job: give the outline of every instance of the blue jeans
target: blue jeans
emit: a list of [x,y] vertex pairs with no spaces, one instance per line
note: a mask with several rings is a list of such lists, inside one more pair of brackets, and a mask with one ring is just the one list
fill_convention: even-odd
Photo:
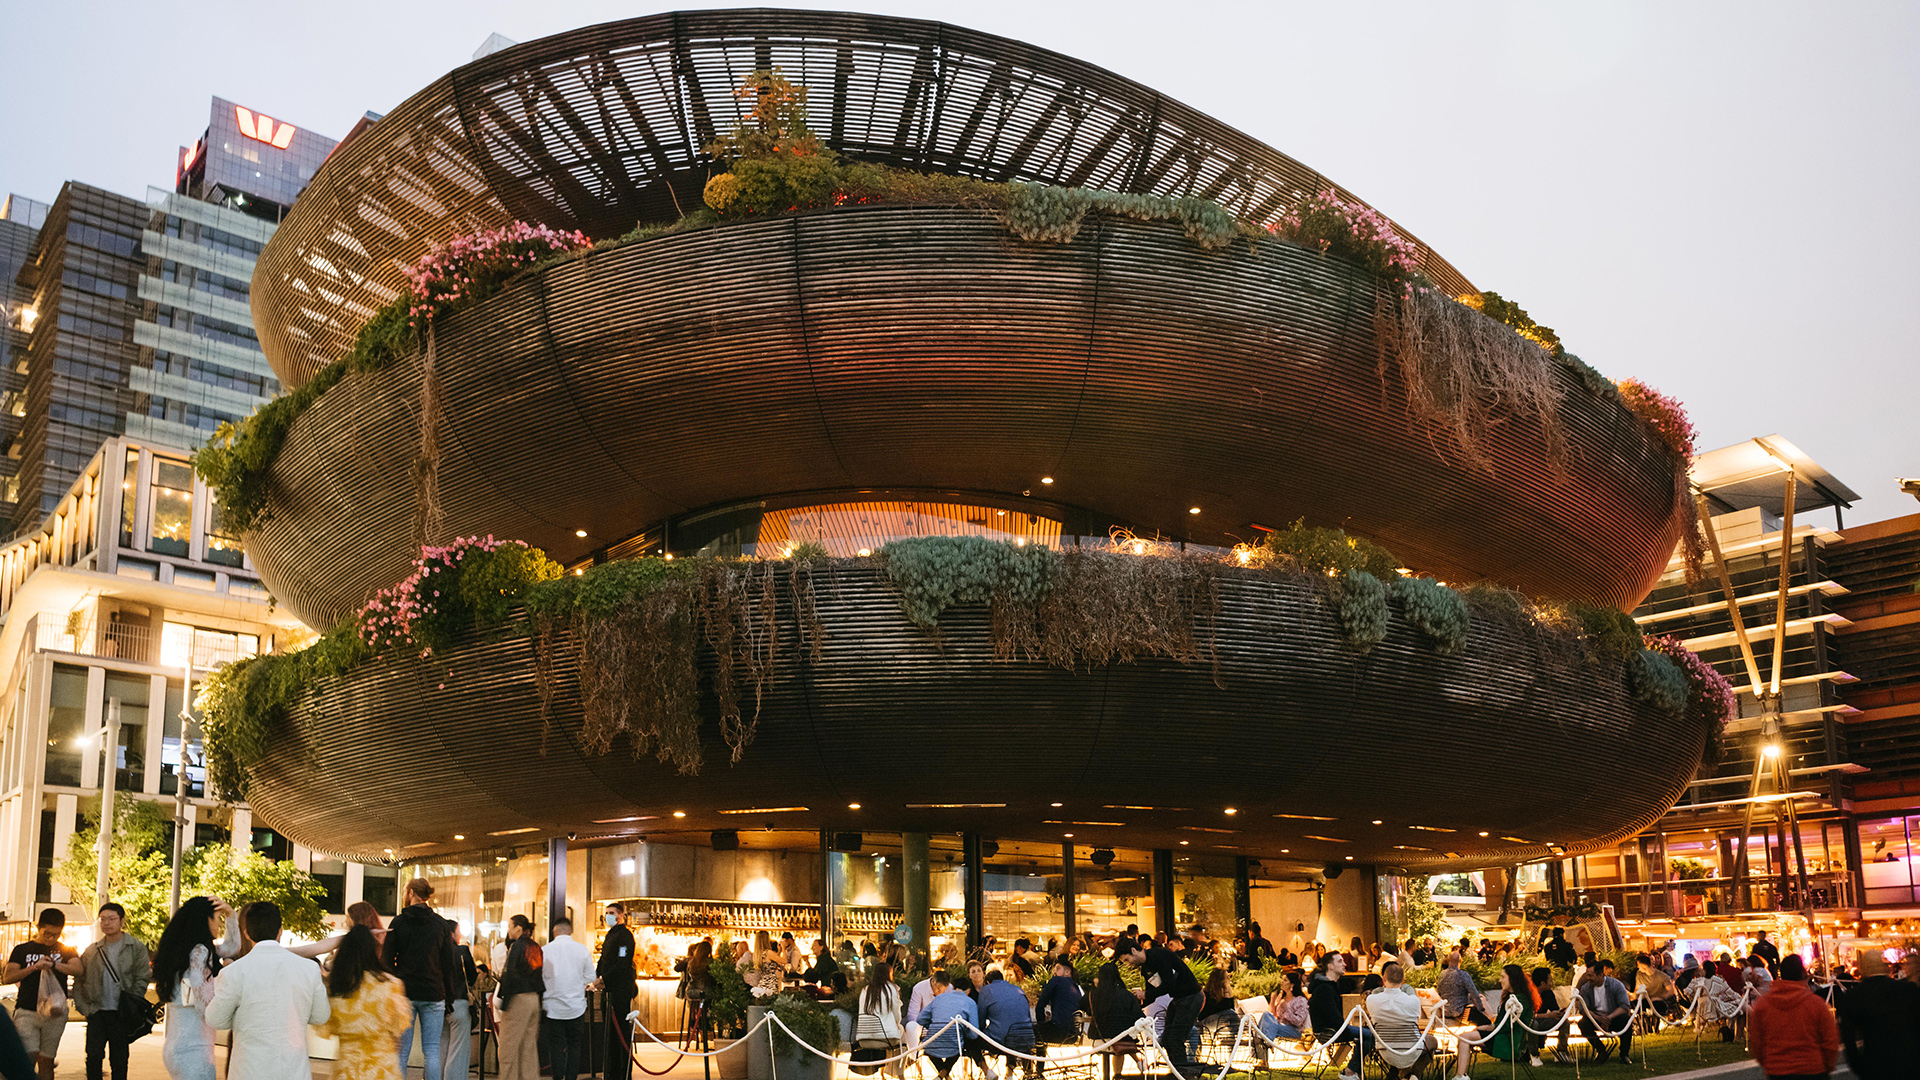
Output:
[[1259,1032],[1270,1041],[1287,1041],[1300,1039],[1302,1033],[1299,1029],[1280,1021],[1277,1016],[1269,1012],[1258,1015]]
[[[414,1020],[420,1030],[424,1080],[443,1080],[442,1035],[448,1021],[448,1010],[445,1002],[412,1000]],[[445,1076],[451,1080],[464,1080],[470,1066],[471,1044],[467,1033],[470,1027],[467,1001],[461,999],[452,1003],[452,1022],[457,1034],[454,1044],[445,1048]],[[403,1076],[411,1052],[414,1028],[410,1026],[400,1037],[398,1055]]]

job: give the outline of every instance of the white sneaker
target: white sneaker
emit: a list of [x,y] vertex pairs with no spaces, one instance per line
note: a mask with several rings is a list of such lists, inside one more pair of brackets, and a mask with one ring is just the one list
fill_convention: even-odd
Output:
[[1529,1062],[1530,1066],[1535,1067],[1539,1067],[1543,1065],[1542,1059],[1536,1054],[1531,1056]]

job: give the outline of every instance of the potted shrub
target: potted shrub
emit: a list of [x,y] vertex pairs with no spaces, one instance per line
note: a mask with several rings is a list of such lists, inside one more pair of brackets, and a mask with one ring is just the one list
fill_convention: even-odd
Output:
[[714,1058],[714,1071],[719,1080],[745,1080],[749,1073],[748,1048],[741,1040],[748,1028],[748,1006],[752,998],[744,979],[732,960],[732,943],[723,938],[710,964],[706,1004],[714,1034],[714,1048],[721,1052]]
[[749,1009],[749,1016],[755,1024],[763,1014],[772,1013],[785,1025],[769,1024],[770,1031],[757,1031],[748,1042],[750,1076],[758,1080],[830,1080],[832,1063],[798,1043],[794,1036],[822,1053],[833,1054],[840,1044],[838,1026],[825,1007],[797,991],[783,991],[775,995],[759,997]]

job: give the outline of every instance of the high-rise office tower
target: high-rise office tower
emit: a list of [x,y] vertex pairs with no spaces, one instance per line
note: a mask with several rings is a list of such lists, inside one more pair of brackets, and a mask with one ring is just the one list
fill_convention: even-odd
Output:
[[[70,181],[46,212],[20,266],[9,276],[36,326],[23,347],[24,373],[15,357],[4,379],[25,379],[17,397],[0,397],[0,411],[20,414],[0,421],[14,475],[0,468],[14,532],[32,526],[53,509],[106,438],[123,434],[184,449],[196,448],[221,422],[240,420],[279,390],[254,334],[248,296],[254,261],[278,222],[336,144],[332,140],[235,103],[214,97],[208,126],[192,145],[180,148],[172,189],[150,188],[145,202]],[[0,248],[18,238],[0,235]],[[13,385],[0,380],[0,396]]]

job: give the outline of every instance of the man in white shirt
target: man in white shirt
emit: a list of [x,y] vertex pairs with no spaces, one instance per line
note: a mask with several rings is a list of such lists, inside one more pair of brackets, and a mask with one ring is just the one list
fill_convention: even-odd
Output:
[[282,920],[280,909],[273,902],[254,902],[247,910],[246,931],[256,944],[246,956],[223,967],[206,1019],[213,1028],[233,1031],[228,1074],[229,1080],[305,1080],[310,1074],[307,1047],[307,1026],[326,1022],[331,1017],[328,996],[316,963],[289,953],[278,941]]
[[595,966],[585,945],[571,939],[571,920],[563,916],[552,923],[550,940],[543,949],[543,978],[545,990],[542,1000],[543,1012],[548,1021],[548,1054],[552,1080],[574,1080],[584,1063],[584,1016],[586,1008],[586,989],[596,978]]
[[912,989],[906,1013],[907,1021],[905,1028],[905,1049],[910,1052],[918,1047],[925,1033],[916,1020],[930,1006],[935,993],[931,976],[918,982]]
[[1398,1076],[1416,1077],[1430,1061],[1438,1041],[1432,1034],[1421,1036],[1421,1003],[1416,991],[1404,984],[1404,966],[1396,960],[1384,964],[1380,972],[1384,985],[1365,998],[1365,1008],[1376,1037],[1375,1048],[1389,1068],[1388,1080]]

